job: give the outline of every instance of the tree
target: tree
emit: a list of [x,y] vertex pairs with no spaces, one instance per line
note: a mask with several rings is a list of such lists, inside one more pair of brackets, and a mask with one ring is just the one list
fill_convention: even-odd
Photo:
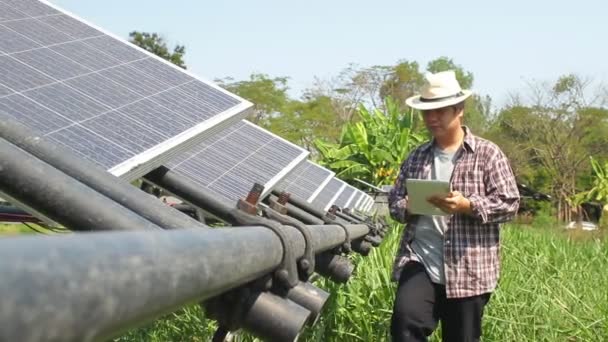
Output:
[[280,114],[272,117],[269,121],[268,129],[273,132],[292,142],[301,146],[314,153],[315,153],[313,141],[316,139],[322,139],[329,142],[337,142],[340,136],[342,124],[340,119],[336,115],[333,109],[332,99],[326,96],[308,96],[303,101],[293,100],[289,101]]
[[271,119],[281,114],[289,102],[289,98],[287,93],[288,87],[287,88],[288,77],[280,77],[270,78],[269,75],[253,73],[248,80],[236,81],[230,77],[216,80],[217,83],[224,88],[246,99],[254,104],[254,108],[253,113],[249,119],[254,123],[264,127],[269,127]]
[[419,64],[416,62],[401,61],[396,66],[392,67],[389,75],[380,88],[380,95],[381,99],[385,99],[390,96],[400,108],[404,108],[406,99],[418,93],[421,87],[424,83],[424,75],[419,70]]
[[183,59],[185,52],[185,46],[181,45],[176,45],[171,53],[165,40],[156,33],[151,33],[134,31],[129,34],[130,42],[184,69],[187,68]]
[[590,174],[590,166],[585,162],[591,156],[604,156],[608,154],[608,110],[596,106],[602,98],[596,97],[591,100],[587,98],[589,82],[575,75],[563,75],[552,85],[531,85],[532,100],[528,105],[520,103],[513,104],[500,112],[491,133],[493,140],[499,143],[512,162],[517,176],[545,187],[551,192],[556,201],[558,219],[568,221],[572,220],[572,204],[570,199],[578,192],[581,186],[586,187],[589,183],[589,179],[583,175]]

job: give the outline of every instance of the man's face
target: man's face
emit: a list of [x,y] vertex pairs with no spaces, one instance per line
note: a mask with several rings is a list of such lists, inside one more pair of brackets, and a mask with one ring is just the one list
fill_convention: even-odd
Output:
[[431,110],[426,110],[422,111],[425,124],[427,128],[436,139],[454,134],[461,128],[461,123],[460,119],[463,115],[463,109],[458,109],[455,105]]

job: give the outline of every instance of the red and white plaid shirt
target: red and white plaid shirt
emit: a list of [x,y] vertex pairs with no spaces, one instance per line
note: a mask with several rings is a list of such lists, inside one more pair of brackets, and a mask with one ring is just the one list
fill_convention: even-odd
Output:
[[[511,220],[516,213],[519,205],[519,194],[513,173],[505,154],[493,143],[474,135],[464,126],[465,134],[463,146],[457,153],[453,172],[450,180],[451,190],[461,192],[471,203],[473,215],[455,214],[448,217],[447,229],[444,234],[444,263],[447,298],[458,298],[474,296],[493,291],[496,287],[500,269],[499,230],[501,223]],[[394,187],[389,196],[389,205],[391,216],[398,221],[406,224],[393,270],[393,279],[398,280],[403,266],[410,260],[416,260],[410,248],[410,243],[414,240],[418,215],[409,214],[405,211],[407,190],[405,186],[405,179],[427,179],[432,168],[433,158],[433,140],[412,151],[402,165]]]

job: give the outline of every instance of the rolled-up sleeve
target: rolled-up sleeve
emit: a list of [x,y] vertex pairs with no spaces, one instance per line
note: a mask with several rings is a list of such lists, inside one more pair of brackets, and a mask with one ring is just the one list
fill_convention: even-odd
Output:
[[471,204],[473,215],[484,223],[499,223],[506,222],[514,218],[519,207],[520,198],[515,178],[508,160],[502,151],[498,150],[494,155],[490,162],[485,165],[484,176],[484,180],[486,192],[485,196],[477,194],[471,194],[468,198]]

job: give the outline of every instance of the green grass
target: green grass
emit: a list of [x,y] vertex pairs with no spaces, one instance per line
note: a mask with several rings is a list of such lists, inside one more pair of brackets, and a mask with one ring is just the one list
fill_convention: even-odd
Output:
[[0,224],[0,236],[11,236],[23,234],[35,233],[35,232],[25,225],[21,224]]
[[[533,228],[529,226],[508,226],[503,229],[502,242],[503,269],[499,286],[486,309],[483,331],[485,341],[608,341],[608,240],[605,233],[570,232],[551,228],[539,222]],[[302,341],[388,341],[391,310],[396,285],[390,281],[390,271],[399,236],[396,230],[387,235],[382,248],[376,249],[367,257],[354,257],[357,267],[357,275],[346,285],[337,285],[322,279],[316,284],[331,292],[332,296],[319,322],[311,329],[303,334]],[[199,306],[191,306],[143,328],[134,330],[119,339],[123,341],[208,341],[215,325],[212,321],[204,321]],[[251,341],[256,340],[248,336],[240,336],[235,341]],[[439,331],[430,340],[439,341]]]

